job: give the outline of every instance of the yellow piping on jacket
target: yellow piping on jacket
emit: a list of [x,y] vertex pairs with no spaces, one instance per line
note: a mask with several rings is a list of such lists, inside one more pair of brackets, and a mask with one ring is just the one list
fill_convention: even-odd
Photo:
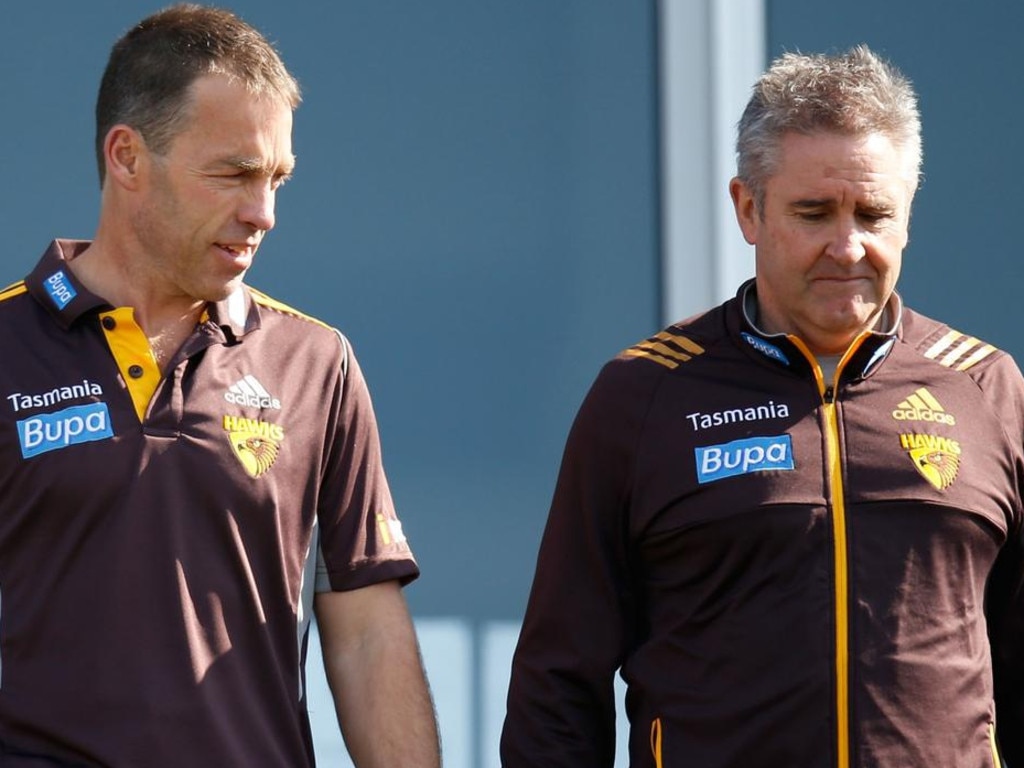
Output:
[[826,444],[825,459],[829,482],[829,493],[832,509],[835,620],[836,725],[837,768],[850,768],[849,681],[849,562],[844,488],[843,484],[837,411],[835,403],[841,371],[849,359],[869,334],[863,333],[852,342],[837,365],[833,381],[831,398],[826,398],[826,387],[822,373],[815,356],[797,336],[788,337],[798,347],[812,364],[819,393],[822,398]]
[[657,718],[652,721],[651,732],[651,748],[655,763],[655,768],[663,768],[662,747],[662,728],[660,718]]

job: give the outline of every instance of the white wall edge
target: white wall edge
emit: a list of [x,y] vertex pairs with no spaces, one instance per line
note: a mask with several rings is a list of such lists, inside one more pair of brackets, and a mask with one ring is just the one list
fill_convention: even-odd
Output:
[[662,229],[662,317],[666,324],[706,309],[733,295],[739,283],[753,275],[753,252],[737,230],[727,186],[735,171],[735,125],[750,94],[750,88],[765,66],[765,23],[764,0],[659,0],[659,33]]

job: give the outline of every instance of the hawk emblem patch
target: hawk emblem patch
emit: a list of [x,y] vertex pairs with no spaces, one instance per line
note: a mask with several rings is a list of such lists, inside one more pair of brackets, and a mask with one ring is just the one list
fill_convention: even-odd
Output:
[[930,435],[912,434],[900,434],[901,446],[906,450],[916,469],[932,486],[941,491],[950,487],[956,479],[960,464],[961,448],[957,440]]
[[224,416],[223,426],[226,431],[232,451],[247,473],[254,478],[261,477],[271,468],[277,459],[284,436],[283,428],[273,423],[233,416]]

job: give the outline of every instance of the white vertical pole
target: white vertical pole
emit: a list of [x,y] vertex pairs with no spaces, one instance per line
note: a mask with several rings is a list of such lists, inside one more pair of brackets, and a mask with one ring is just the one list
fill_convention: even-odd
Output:
[[736,125],[754,82],[765,66],[765,24],[763,0],[659,0],[659,18],[662,184],[662,316],[666,324],[701,311],[731,296],[740,282],[753,274],[753,255],[737,229],[728,192],[728,182],[735,172],[734,146]]

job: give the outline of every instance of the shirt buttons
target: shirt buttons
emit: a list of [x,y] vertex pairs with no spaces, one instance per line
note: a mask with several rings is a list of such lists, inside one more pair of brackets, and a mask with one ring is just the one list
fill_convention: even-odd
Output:
[[141,378],[144,373],[142,366],[135,364],[137,365],[132,365],[128,368],[128,372],[129,376],[135,379]]
[[109,316],[104,316],[101,321],[104,328],[109,331],[113,330],[116,326],[116,321],[113,317]]

